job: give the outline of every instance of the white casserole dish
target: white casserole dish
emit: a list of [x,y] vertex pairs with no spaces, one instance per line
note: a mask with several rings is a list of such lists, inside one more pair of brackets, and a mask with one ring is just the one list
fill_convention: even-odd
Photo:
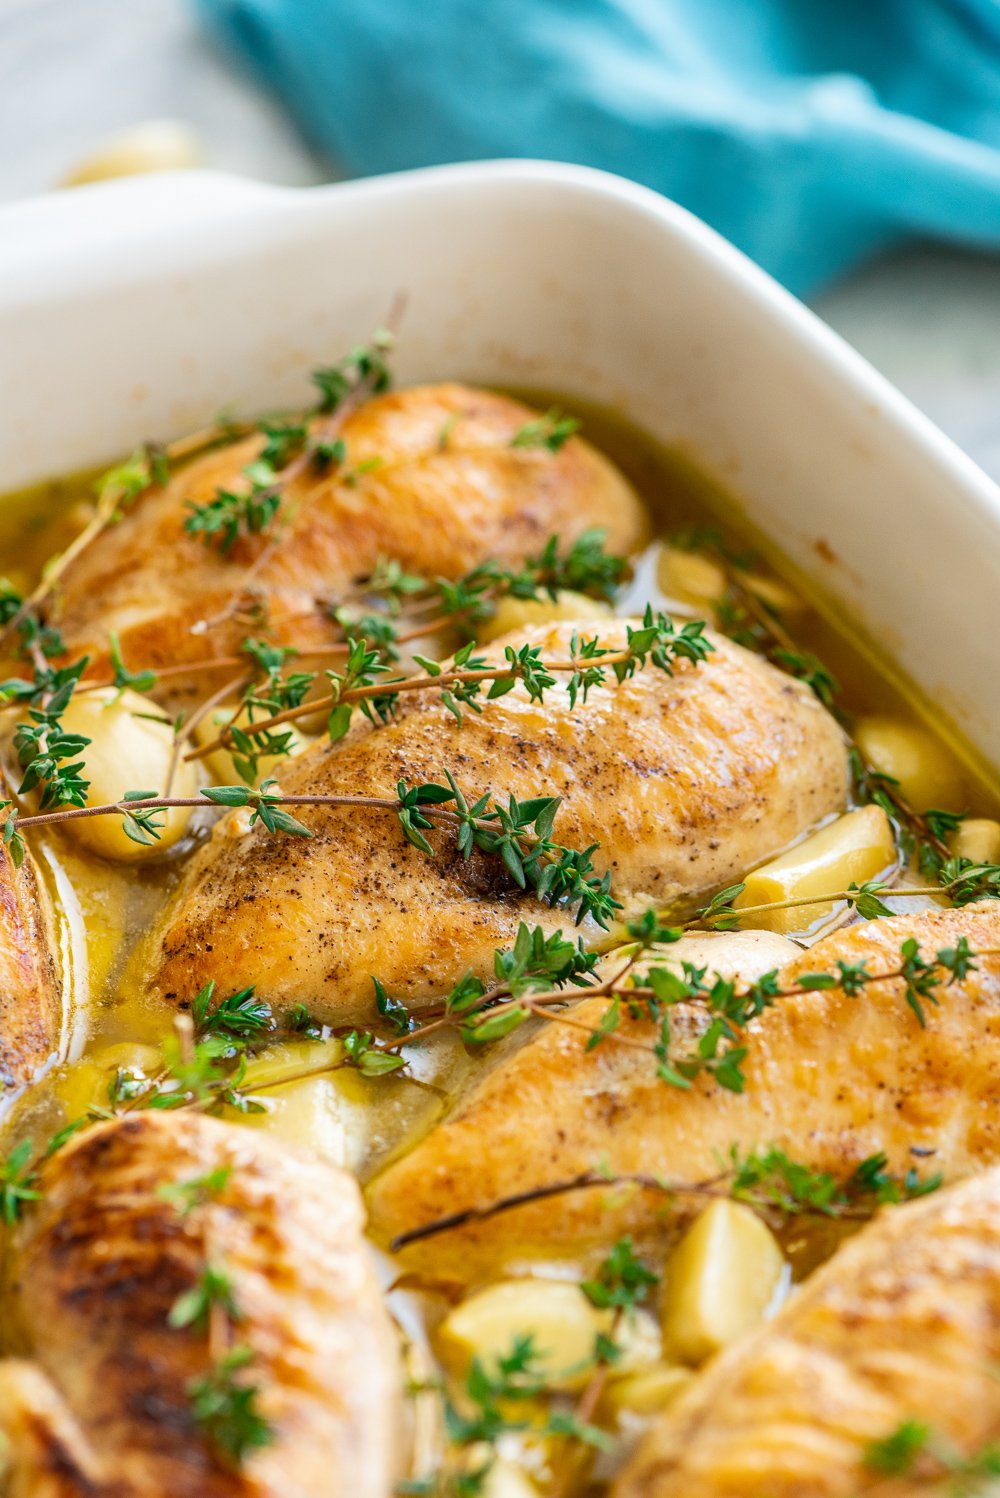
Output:
[[246,412],[294,404],[306,396],[308,369],[337,356],[382,321],[395,292],[408,296],[397,367],[401,381],[452,376],[499,385],[537,385],[617,406],[661,441],[685,447],[815,583],[882,644],[938,710],[996,767],[1000,767],[1000,674],[995,657],[995,604],[1000,595],[1000,489],[841,340],[755,266],[691,215],[648,190],[596,171],[546,163],[503,162],[443,168],[316,189],[288,190],[209,173],[137,178],[56,195],[0,209],[0,493],[113,458],[143,439],[182,433],[229,407]]

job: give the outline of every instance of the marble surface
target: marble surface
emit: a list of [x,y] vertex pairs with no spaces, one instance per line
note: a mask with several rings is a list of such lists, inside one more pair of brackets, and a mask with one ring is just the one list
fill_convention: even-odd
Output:
[[[204,42],[184,0],[0,0],[0,201],[50,189],[81,156],[122,127],[151,118],[176,117],[194,126],[204,143],[206,164],[282,183],[307,184],[338,176],[336,164],[313,153],[278,109]],[[816,309],[1000,481],[1000,258],[976,257],[951,248],[916,246],[885,258],[816,298]]]

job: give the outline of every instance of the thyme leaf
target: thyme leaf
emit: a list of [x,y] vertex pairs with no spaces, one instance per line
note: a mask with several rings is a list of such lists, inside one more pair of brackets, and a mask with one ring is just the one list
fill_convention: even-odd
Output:
[[225,1353],[206,1374],[190,1381],[188,1388],[195,1420],[222,1458],[237,1468],[243,1465],[248,1456],[272,1443],[275,1438],[275,1431],[261,1413],[259,1406],[260,1387],[241,1376],[253,1361],[253,1352],[249,1347],[237,1346]]
[[41,1199],[41,1192],[37,1188],[37,1173],[31,1162],[32,1144],[31,1139],[24,1139],[15,1146],[0,1167],[0,1216],[5,1224],[12,1226],[20,1217],[25,1203]]
[[553,407],[543,415],[526,423],[515,433],[510,442],[511,448],[542,448],[551,453],[557,453],[568,439],[579,430],[582,424],[578,419],[563,415],[557,407]]

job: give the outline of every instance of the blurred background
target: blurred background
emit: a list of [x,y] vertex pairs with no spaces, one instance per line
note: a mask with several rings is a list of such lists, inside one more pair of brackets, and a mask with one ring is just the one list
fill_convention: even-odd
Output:
[[91,169],[128,164],[130,144],[120,133],[152,120],[175,120],[186,128],[148,131],[138,148],[283,184],[305,185],[425,161],[508,154],[549,155],[612,167],[659,187],[712,220],[798,293],[1000,480],[1000,0],[841,0],[830,8],[802,0],[505,0],[492,6],[461,0],[260,0],[0,0],[0,202],[43,192]]

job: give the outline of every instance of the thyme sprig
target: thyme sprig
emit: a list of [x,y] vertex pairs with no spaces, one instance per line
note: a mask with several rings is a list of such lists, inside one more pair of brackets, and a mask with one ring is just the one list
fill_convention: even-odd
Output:
[[189,513],[184,522],[186,534],[201,537],[225,555],[231,550],[241,535],[259,535],[267,529],[277,514],[281,504],[282,473],[262,458],[244,467],[242,473],[249,484],[241,491],[219,488],[211,499],[203,503],[188,502]]
[[[283,672],[286,664],[349,654],[352,640],[362,640],[388,662],[399,660],[401,648],[445,626],[468,627],[491,616],[506,595],[524,600],[552,597],[567,588],[610,599],[628,567],[625,559],[605,551],[603,530],[590,528],[563,550],[553,535],[539,554],[512,568],[487,560],[456,580],[430,580],[407,573],[397,562],[384,558],[358,587],[369,605],[368,612],[337,602],[324,609],[344,631],[344,638],[314,648],[294,648],[248,637],[239,654],[216,656],[202,661],[128,671],[122,660],[120,644],[112,634],[109,648],[114,674],[81,682],[76,690],[86,692],[131,686],[142,693],[173,677],[240,669],[251,659],[257,672],[232,716],[236,720],[244,714],[252,721],[298,704],[320,676],[318,672]],[[239,740],[235,731],[232,738],[245,756],[282,753],[277,737],[272,748]],[[429,617],[402,630],[399,615],[406,607],[409,619],[422,612]],[[47,647],[50,656],[65,653],[65,646],[56,634]],[[4,596],[0,594],[0,622],[3,618]],[[234,682],[231,689],[237,693],[243,684]],[[8,595],[12,605],[19,601],[16,594]]]
[[526,601],[557,597],[562,590],[593,594],[610,602],[629,568],[626,558],[605,551],[606,532],[601,528],[588,528],[563,550],[558,535],[551,535],[540,553],[510,567],[494,559],[487,559],[456,579],[429,579],[405,572],[397,563],[385,558],[361,586],[363,593],[381,600],[392,614],[417,607],[437,616],[474,623],[492,617],[501,598],[508,597]]
[[617,1241],[608,1255],[599,1266],[594,1278],[581,1282],[581,1288],[594,1307],[631,1312],[647,1300],[652,1290],[659,1282],[659,1276],[648,1268],[636,1255],[630,1238],[626,1237]]
[[[800,973],[792,985],[782,986],[777,968],[748,983],[723,978],[683,961],[677,969],[650,966],[637,977],[637,964],[641,955],[679,940],[684,928],[664,926],[653,911],[628,924],[632,943],[618,949],[623,962],[607,977],[598,981],[591,965],[563,969],[559,981],[544,988],[544,976],[517,995],[502,983],[488,991],[472,973],[460,979],[439,1010],[425,1011],[430,1017],[408,1035],[408,1044],[450,1024],[467,1044],[485,1044],[501,1038],[533,1016],[578,1027],[585,1034],[588,1051],[610,1041],[645,1051],[653,1060],[657,1077],[669,1085],[686,1090],[702,1075],[729,1091],[743,1092],[749,1023],[781,1000],[839,987],[848,997],[858,997],[869,984],[902,980],[904,1000],[922,1029],[926,1024],[926,1006],[939,1004],[942,989],[965,979],[977,966],[978,957],[996,955],[996,948],[973,951],[964,935],[953,946],[926,957],[913,937],[901,942],[897,967],[871,973],[865,962],[835,961],[832,970]],[[671,1015],[678,1005],[694,1006],[704,1012],[708,1021],[693,1050],[678,1057],[672,1044]],[[567,982],[585,986],[587,997],[607,999],[606,1013],[595,1028],[564,1014]],[[624,1016],[650,1021],[657,1037],[651,1043],[618,1033]],[[543,937],[523,930],[522,949]]]
[[66,652],[66,646],[59,631],[50,625],[43,624],[35,612],[27,608],[27,600],[4,578],[0,583],[0,626],[8,626],[20,636],[18,642],[11,652],[14,657],[21,659],[36,659],[40,656],[46,659],[55,659]]
[[254,985],[241,989],[213,1004],[215,984],[211,979],[192,1000],[191,1012],[197,1038],[216,1035],[237,1044],[260,1039],[276,1027],[274,1013],[269,1003],[257,997]]
[[604,928],[620,904],[611,894],[610,872],[597,876],[591,859],[599,844],[578,851],[553,841],[552,834],[560,797],[541,797],[519,802],[512,793],[505,806],[489,791],[470,804],[450,773],[446,771],[447,785],[432,782],[409,788],[401,779],[397,788],[400,824],[408,841],[430,857],[435,853],[425,835],[446,808],[456,831],[457,852],[467,860],[475,849],[499,857],[513,882],[521,889],[531,889],[539,900],[575,907],[578,925],[587,915]]
[[[35,669],[32,678],[10,678],[0,685],[0,704],[17,704],[25,713],[14,732],[13,748],[24,773],[17,789],[20,796],[39,790],[39,804],[43,811],[56,807],[83,807],[90,784],[83,778],[84,762],[77,758],[91,742],[88,737],[64,730],[62,720],[88,662],[86,656],[68,666],[58,668],[51,665],[39,646],[34,649]],[[11,851],[16,865],[22,861],[23,847],[14,842]],[[5,829],[5,843],[14,836]],[[1,810],[10,803],[0,803]]]
[[175,1183],[161,1183],[157,1188],[157,1195],[172,1205],[180,1217],[185,1218],[193,1211],[220,1196],[225,1190],[232,1175],[232,1166],[226,1165],[199,1176]]
[[[251,1347],[236,1342],[236,1331],[245,1318],[230,1271],[212,1252],[210,1207],[224,1195],[232,1176],[232,1166],[222,1166],[199,1177],[159,1186],[157,1194],[186,1222],[194,1212],[202,1214],[205,1261],[190,1287],[178,1295],[167,1312],[167,1326],[175,1331],[205,1336],[210,1364],[204,1373],[189,1380],[186,1387],[194,1419],[224,1465],[239,1469],[253,1452],[272,1443],[276,1434],[259,1409],[260,1385],[246,1380],[245,1373],[256,1357]],[[188,1046],[183,1046],[189,1065],[193,1059]]]
[[[689,927],[701,927],[722,931],[738,929],[746,920],[760,914],[789,909],[841,903],[857,912],[863,920],[892,915],[892,910],[884,903],[883,896],[894,894],[893,887],[881,880],[869,880],[859,884],[852,882],[847,889],[826,892],[818,896],[798,896],[783,900],[736,908],[734,902],[746,889],[745,882],[736,883],[719,892],[685,924]],[[927,893],[941,894],[940,887],[930,890],[909,888],[894,892],[910,897]]]
[[179,1295],[172,1305],[167,1317],[168,1325],[174,1329],[193,1328],[207,1331],[212,1315],[219,1311],[231,1322],[242,1320],[242,1311],[237,1303],[232,1279],[224,1269],[206,1263],[192,1288]]
[[[919,811],[908,802],[897,779],[868,765],[856,745],[850,749],[850,763],[856,800],[881,806],[893,823],[903,862],[915,857],[921,874],[944,887],[955,905],[979,899],[1000,897],[1000,865],[978,865],[952,856],[949,840],[967,814],[939,808]],[[762,654],[783,669],[807,683],[826,706],[834,709],[839,686],[834,677],[813,654],[801,648],[784,622],[780,610],[754,591],[748,572],[754,559],[733,552],[717,528],[685,530],[671,539],[675,545],[706,552],[723,568],[727,587],[718,609],[718,627],[739,643]]]
[[904,859],[915,858],[922,877],[937,881],[938,889],[932,893],[944,892],[954,905],[960,906],[985,898],[1000,898],[1000,864],[980,864],[952,853],[949,840],[966,818],[966,814],[939,808],[919,812],[906,800],[896,779],[867,765],[856,748],[851,751],[851,768],[857,799],[879,805],[893,822]]
[[19,1220],[25,1203],[39,1200],[42,1194],[37,1188],[37,1169],[32,1160],[33,1145],[31,1139],[24,1139],[17,1144],[0,1167],[0,1218],[9,1227]]
[[859,801],[876,805],[883,809],[896,826],[903,855],[906,860],[916,853],[920,870],[926,877],[938,877],[944,864],[951,859],[951,851],[946,839],[964,820],[963,814],[934,809],[921,814],[905,799],[897,779],[868,765],[857,747],[850,750],[850,764],[855,795]]
[[541,416],[526,423],[515,433],[510,442],[511,448],[543,448],[549,452],[558,452],[568,439],[580,429],[582,422],[578,419],[566,416],[556,407],[552,407]]
[[[381,612],[365,612],[340,604],[333,607],[332,616],[345,633],[345,640],[306,654],[346,655],[345,669],[325,674],[328,697],[305,701],[324,674],[296,671],[284,676],[283,665],[298,652],[250,639],[243,648],[257,666],[257,676],[233,714],[226,732],[190,756],[205,755],[226,743],[236,753],[238,770],[248,781],[255,778],[261,759],[291,753],[294,736],[275,732],[274,728],[327,707],[329,734],[335,740],[347,732],[355,704],[374,722],[381,722],[395,710],[399,698],[395,689],[362,693],[400,657],[400,648],[450,624],[470,625],[490,616],[503,596],[534,600],[570,587],[610,597],[624,572],[625,560],[605,552],[603,531],[590,529],[563,551],[553,535],[539,554],[515,569],[487,561],[454,582],[440,579],[433,583],[408,574],[394,562],[383,561],[362,587],[365,597],[382,603]],[[469,674],[476,668],[471,642],[457,654],[452,667],[463,674],[453,683],[441,680],[439,663],[415,657],[425,667],[424,686],[432,676],[448,707],[460,720],[463,705],[478,708],[483,685]],[[401,631],[396,621],[404,603],[423,608],[434,616]],[[240,665],[239,657],[225,657],[212,667]],[[520,668],[531,676],[531,662],[522,662]],[[573,687],[574,696],[584,688],[582,682]]]
[[[886,1436],[869,1442],[864,1449],[863,1460],[869,1471],[885,1476],[912,1476],[928,1483],[934,1482],[934,1490],[955,1498],[973,1498],[995,1490],[995,1481],[1000,1475],[1000,1446],[993,1440],[966,1456],[938,1435],[928,1422],[907,1418]],[[943,1486],[942,1479],[949,1479]]]
[[225,555],[229,553],[241,536],[258,536],[268,531],[279,514],[288,485],[311,468],[321,474],[343,461],[347,453],[338,433],[349,415],[365,400],[387,388],[392,379],[387,358],[395,338],[385,329],[376,332],[369,344],[356,348],[336,365],[314,371],[312,376],[320,397],[310,416],[319,419],[313,432],[307,419],[266,418],[257,425],[266,440],[259,455],[242,469],[243,484],[240,489],[219,487],[211,499],[203,503],[188,502],[184,529],[188,535],[198,536]]
[[455,830],[458,851],[465,860],[476,850],[498,857],[515,884],[552,906],[563,905],[575,909],[578,923],[588,916],[604,927],[621,904],[611,895],[610,874],[597,875],[591,860],[599,845],[577,850],[554,841],[552,834],[560,797],[536,797],[522,802],[512,795],[505,803],[488,790],[471,805],[448,771],[446,785],[434,781],[411,787],[401,780],[395,797],[308,794],[282,795],[271,777],[257,788],[241,785],[204,787],[193,797],[163,797],[141,791],[127,793],[121,801],[97,806],[70,807],[21,817],[10,801],[0,801],[0,812],[6,811],[2,838],[16,860],[24,859],[24,830],[87,817],[121,815],[125,832],[137,842],[155,841],[159,834],[158,814],[167,809],[211,806],[250,810],[249,826],[259,824],[268,832],[311,838],[311,830],[284,808],[289,807],[371,808],[396,814],[407,840],[430,857],[435,854],[424,833],[437,822]]
[[860,1205],[868,1209],[918,1198],[936,1191],[943,1183],[943,1176],[936,1172],[922,1178],[916,1167],[910,1167],[901,1178],[888,1171],[888,1157],[881,1151],[864,1158],[846,1178],[839,1180],[830,1173],[804,1165],[774,1146],[742,1156],[734,1145],[728,1169],[730,1196],[759,1208],[773,1210],[783,1216],[810,1215],[835,1218],[852,1214]]
[[609,1450],[612,1443],[606,1432],[567,1409],[554,1404],[541,1417],[534,1408],[540,1400],[553,1394],[547,1383],[541,1352],[531,1335],[513,1335],[509,1350],[492,1358],[473,1358],[456,1399],[438,1382],[420,1382],[411,1386],[411,1393],[434,1392],[442,1399],[445,1431],[451,1448],[446,1463],[436,1472],[398,1484],[397,1493],[423,1498],[473,1498],[480,1493],[497,1458],[497,1446],[503,1437],[528,1432],[540,1439],[551,1436],[572,1440],[596,1450]]
[[[690,621],[678,628],[667,615],[655,613],[648,607],[640,627],[626,626],[626,644],[619,648],[602,645],[599,636],[583,637],[573,632],[568,659],[543,658],[541,646],[505,646],[505,664],[491,664],[486,657],[475,655],[472,642],[458,651],[449,667],[418,655],[423,674],[386,679],[386,666],[378,650],[370,648],[364,638],[348,640],[348,660],[343,672],[326,671],[330,693],[282,710],[247,730],[251,736],[269,732],[279,725],[322,711],[328,712],[328,731],[332,742],[342,738],[350,726],[353,707],[360,706],[372,722],[385,722],[395,713],[402,694],[435,690],[448,711],[461,723],[463,710],[481,711],[483,701],[497,700],[521,682],[532,701],[543,701],[559,675],[567,675],[566,690],[572,706],[586,701],[590,691],[613,678],[619,685],[648,664],[671,674],[681,660],[698,665],[712,653],[701,621]],[[232,731],[226,729],[214,740],[185,755],[188,760],[197,760],[219,748],[232,747]]]
[[814,654],[800,647],[785,624],[780,610],[753,588],[749,572],[755,558],[734,551],[716,527],[690,527],[671,535],[671,543],[681,549],[701,551],[712,557],[722,569],[725,579],[725,590],[716,607],[718,629],[736,642],[764,656],[785,671],[807,684],[825,706],[832,708],[840,686],[832,673]]
[[241,1468],[252,1453],[273,1443],[277,1434],[259,1409],[260,1386],[246,1380],[244,1373],[254,1360],[253,1350],[244,1346],[235,1346],[221,1356],[205,1374],[191,1380],[188,1389],[194,1418],[221,1457],[234,1467]]
[[850,884],[847,889],[828,891],[818,895],[798,896],[783,900],[736,908],[733,903],[746,887],[743,883],[735,884],[720,892],[687,922],[686,926],[720,930],[737,929],[750,918],[765,913],[797,908],[843,903],[865,920],[893,915],[884,897],[908,899],[927,896],[935,897],[946,896],[954,906],[962,906],[981,899],[1000,897],[1000,865],[974,864],[968,859],[953,858],[940,869],[940,882],[933,885],[912,885],[896,887],[878,879]]
[[387,319],[387,326],[376,331],[368,343],[357,346],[337,363],[313,371],[311,378],[319,393],[316,409],[319,414],[330,415],[343,411],[345,405],[353,405],[358,399],[382,393],[391,387],[392,373],[389,358],[395,344],[395,335],[392,328],[397,320],[398,308]]
[[[437,1218],[398,1235],[388,1246],[394,1254],[417,1242],[501,1216],[531,1204],[581,1192],[620,1193],[623,1189],[649,1192],[666,1198],[668,1206],[690,1200],[730,1198],[744,1203],[776,1223],[792,1218],[867,1220],[879,1206],[899,1203],[928,1195],[941,1187],[944,1179],[938,1172],[924,1178],[912,1166],[901,1176],[890,1173],[886,1155],[880,1151],[862,1160],[842,1179],[798,1161],[776,1145],[744,1155],[735,1144],[715,1175],[696,1181],[673,1180],[649,1173],[616,1171],[604,1163],[569,1179],[552,1182]],[[600,1295],[600,1276],[595,1289]]]

